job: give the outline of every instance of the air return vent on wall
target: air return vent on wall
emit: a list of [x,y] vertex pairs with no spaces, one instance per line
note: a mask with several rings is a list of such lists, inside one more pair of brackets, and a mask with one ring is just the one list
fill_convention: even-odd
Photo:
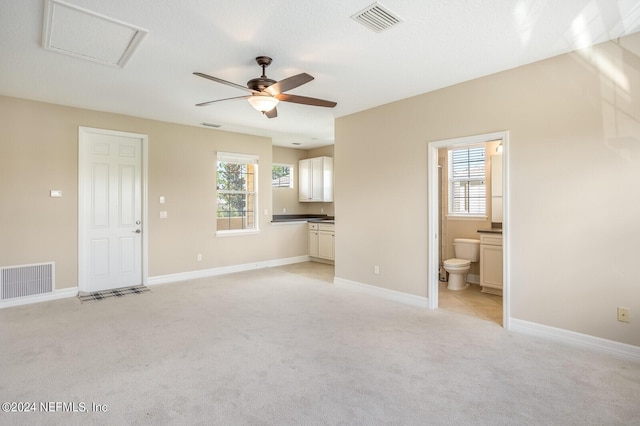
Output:
[[107,65],[119,67],[124,67],[146,35],[147,31],[134,26],[58,0],[45,0],[45,9],[43,27],[43,47],[48,50]]
[[0,267],[0,301],[3,301],[16,298],[54,292],[54,262],[48,263],[4,267]]
[[351,18],[377,33],[397,25],[403,20],[395,14],[376,2],[357,13],[351,16]]

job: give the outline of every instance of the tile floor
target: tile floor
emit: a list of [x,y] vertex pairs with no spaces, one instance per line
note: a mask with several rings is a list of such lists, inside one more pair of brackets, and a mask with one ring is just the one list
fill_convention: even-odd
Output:
[[[470,285],[467,289],[458,291],[447,290],[447,282],[440,282],[439,293],[439,307],[446,310],[473,316],[502,325],[502,297],[483,293],[481,293],[479,285]],[[280,266],[278,269],[320,280],[329,283],[333,283],[334,275],[334,266],[332,265],[315,262],[304,262]]]
[[503,322],[503,316],[502,297],[481,292],[481,287],[475,284],[471,284],[464,290],[460,290],[456,291],[447,289],[447,282],[440,282],[439,289],[439,307],[443,309],[468,315],[477,317],[494,322],[502,326]]
[[327,264],[309,261],[309,262],[296,263],[277,267],[278,269],[292,273],[327,282],[332,284],[334,279],[334,265]]

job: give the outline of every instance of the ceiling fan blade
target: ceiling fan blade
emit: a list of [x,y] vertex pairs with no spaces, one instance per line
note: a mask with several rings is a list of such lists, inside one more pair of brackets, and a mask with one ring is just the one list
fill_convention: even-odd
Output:
[[239,99],[246,99],[250,96],[241,96],[237,97],[234,97],[221,99],[205,102],[196,104],[196,106],[206,106],[215,103],[223,101]]
[[293,89],[309,82],[315,78],[310,75],[305,73],[300,74],[286,78],[268,87],[263,90],[274,96],[279,94]]
[[315,106],[327,107],[331,108],[336,106],[337,104],[336,102],[313,98],[295,95],[283,94],[279,94],[274,96],[281,101],[301,104]]
[[268,111],[264,112],[264,113],[267,117],[271,119],[272,118],[276,118],[277,116],[277,109],[275,106],[274,108]]
[[194,72],[193,74],[200,77],[208,79],[213,81],[246,91],[248,91],[252,93],[254,93],[254,91],[245,86],[244,86],[234,83],[215,77],[202,73],[198,72]]

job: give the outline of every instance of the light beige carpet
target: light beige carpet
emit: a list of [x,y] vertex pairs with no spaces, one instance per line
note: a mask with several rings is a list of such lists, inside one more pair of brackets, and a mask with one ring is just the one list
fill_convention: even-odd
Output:
[[[629,425],[640,424],[640,363],[553,342],[507,332],[498,325],[451,312],[424,310],[340,289],[327,283],[274,268],[193,281],[152,287],[150,292],[91,303],[68,299],[0,310],[0,402],[36,402],[39,408],[33,413],[0,412],[0,424],[80,424],[369,425]],[[41,412],[40,402],[74,403],[79,412]],[[94,403],[106,408],[107,412],[91,412]]]

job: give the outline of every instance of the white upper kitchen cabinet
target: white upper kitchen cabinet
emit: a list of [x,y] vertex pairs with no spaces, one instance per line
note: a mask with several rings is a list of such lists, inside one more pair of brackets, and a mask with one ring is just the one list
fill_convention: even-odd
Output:
[[299,161],[299,202],[333,202],[333,158],[329,157],[317,157]]

